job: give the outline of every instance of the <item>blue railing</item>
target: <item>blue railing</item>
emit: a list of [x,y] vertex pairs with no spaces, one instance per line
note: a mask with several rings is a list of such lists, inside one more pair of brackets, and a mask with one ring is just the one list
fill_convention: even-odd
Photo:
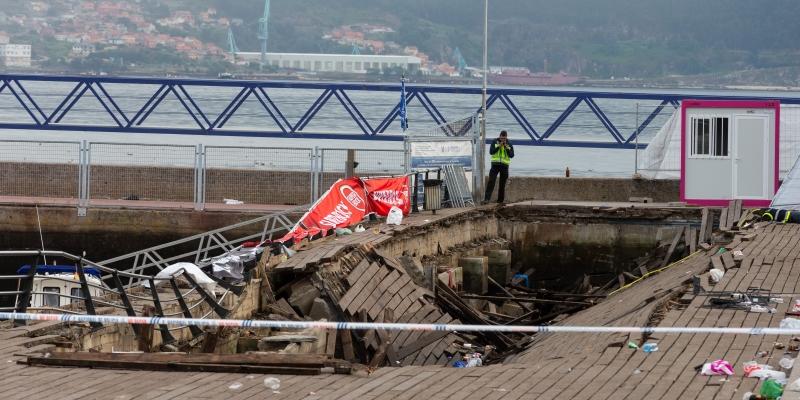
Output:
[[[399,84],[336,83],[297,81],[256,81],[77,76],[14,75],[0,75],[0,129],[182,134],[290,138],[359,139],[402,141],[398,124],[399,102]],[[800,104],[800,98],[743,94],[739,95],[698,93],[580,90],[493,87],[488,90],[489,122],[497,112],[507,113],[520,145],[614,148],[633,148],[637,138],[658,118],[672,113],[684,98],[745,99],[776,99],[785,104]],[[479,111],[481,89],[477,87],[410,84],[406,86],[407,103],[419,110],[418,115],[411,115],[412,120],[425,113],[426,124],[440,124],[448,122],[444,108],[458,109],[461,116]],[[624,111],[610,111],[600,103],[608,100],[645,102],[650,105],[631,123],[632,107]],[[566,130],[565,121],[574,117],[580,107],[587,134],[595,135],[591,140],[561,133]],[[321,110],[330,103],[338,103],[344,111],[331,115]],[[448,106],[442,96],[449,98],[471,98]],[[325,118],[335,121],[322,128],[311,126]],[[242,117],[249,119],[248,124],[235,126],[230,121]],[[550,101],[546,107],[532,103],[536,97]],[[545,121],[540,116],[546,111],[556,118]],[[353,124],[353,128],[340,128],[341,120]],[[305,103],[292,94],[305,92]],[[622,114],[628,114],[624,123],[614,122]]]

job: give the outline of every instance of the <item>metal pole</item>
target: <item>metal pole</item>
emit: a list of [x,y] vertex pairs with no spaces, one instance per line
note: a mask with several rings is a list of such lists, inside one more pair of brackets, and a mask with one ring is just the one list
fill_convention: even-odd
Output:
[[484,195],[485,177],[485,160],[486,126],[487,97],[488,75],[488,24],[489,0],[484,0],[484,37],[483,60],[483,78],[482,97],[480,133],[480,139],[478,144],[479,148],[479,182],[477,195],[479,200]]
[[640,129],[639,120],[639,104],[637,101],[636,106],[636,117],[635,140],[635,168],[634,177],[639,177],[638,170],[638,162],[639,140]]

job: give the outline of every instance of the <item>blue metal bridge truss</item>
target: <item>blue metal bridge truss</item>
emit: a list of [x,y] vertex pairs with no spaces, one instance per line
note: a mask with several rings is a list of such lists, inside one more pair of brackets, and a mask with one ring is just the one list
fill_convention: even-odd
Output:
[[[31,117],[29,122],[9,121],[0,117],[0,129],[181,134],[290,138],[363,139],[400,141],[402,136],[387,133],[387,129],[399,116],[399,103],[385,115],[381,115],[371,123],[351,97],[352,92],[399,92],[399,84],[338,83],[293,81],[255,81],[76,76],[16,75],[0,75],[0,95],[11,94],[19,106],[19,110]],[[663,112],[677,108],[683,98],[709,99],[763,99],[778,100],[785,104],[800,104],[800,98],[702,95],[669,92],[657,93],[586,90],[546,90],[535,88],[503,88],[488,89],[487,109],[505,107],[528,138],[515,141],[520,145],[610,148],[634,148],[636,138]],[[564,122],[582,104],[586,104],[602,125],[610,138],[606,141],[557,140],[554,136]],[[630,132],[624,132],[614,124],[608,114],[597,103],[597,99],[616,99],[661,102]],[[418,102],[436,124],[448,122],[429,94],[480,95],[481,88],[465,86],[411,85],[406,86],[407,103]],[[518,97],[570,98],[571,102],[549,126],[535,127],[512,99]],[[312,132],[306,130],[310,122],[316,118],[323,106],[334,100],[341,104],[360,131],[352,133]],[[272,89],[321,89],[321,93],[299,119],[291,121],[269,94]],[[277,127],[258,129],[225,129],[226,125],[247,100],[256,99],[263,109],[264,116],[274,121]],[[183,110],[194,122],[196,126],[185,127],[143,125],[171,93],[179,102]],[[107,91],[107,86],[120,84],[156,88],[144,105],[134,111],[123,111],[118,100]],[[71,91],[60,100],[54,109],[47,112],[26,87],[31,82],[56,82],[74,85]],[[216,116],[201,107],[188,89],[199,88],[234,88],[239,91]],[[72,112],[79,100],[87,96],[95,98],[102,107],[95,112],[108,114],[114,122],[104,125],[64,122],[64,118]]]

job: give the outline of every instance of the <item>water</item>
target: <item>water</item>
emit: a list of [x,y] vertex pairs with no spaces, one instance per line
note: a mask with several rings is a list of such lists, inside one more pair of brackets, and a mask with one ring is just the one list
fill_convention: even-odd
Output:
[[[402,150],[402,142],[360,140],[295,139],[186,135],[0,130],[0,139],[55,140],[86,140],[96,142],[223,146],[262,147],[387,149]],[[512,175],[563,175],[567,166],[575,176],[630,176],[634,170],[635,150],[518,146],[512,165]],[[586,104],[581,104],[551,138],[561,140],[611,142],[612,138]],[[573,98],[513,96],[513,101],[539,133],[543,133],[571,102]],[[660,102],[656,101],[638,101],[639,111],[637,116],[637,101],[613,99],[595,99],[597,103],[625,137],[634,131],[637,120],[642,122]],[[314,89],[269,89],[268,94],[292,124],[298,121],[322,91]],[[372,126],[377,126],[396,104],[399,93],[383,92],[349,91],[348,94]],[[334,96],[303,131],[347,133],[360,131]],[[105,84],[107,90],[129,117],[134,115],[157,89],[157,85],[137,85]],[[197,127],[196,123],[185,112],[180,102],[170,94],[142,126],[149,127]],[[444,117],[451,121],[468,115],[478,109],[481,96],[433,93],[428,95]],[[279,129],[255,98],[250,97],[224,129]],[[215,118],[236,95],[240,89],[235,88],[187,87],[188,91],[210,118]],[[26,89],[48,115],[75,85],[61,82],[24,82]],[[88,91],[61,123],[108,124],[114,122]],[[512,141],[518,143],[527,137],[512,116],[498,101],[488,112],[487,137],[492,138],[502,129],[508,130]],[[0,120],[7,122],[31,122],[30,117],[21,109],[7,90],[0,94]],[[419,131],[436,125],[417,100],[409,102],[410,131]],[[640,141],[645,144],[669,117],[672,110],[667,108],[640,136]],[[730,92],[704,91],[697,94],[790,96],[788,92]],[[401,134],[398,120],[386,132],[390,135]],[[618,89],[591,89],[595,91],[614,92]],[[242,164],[241,160],[230,160],[231,165]]]

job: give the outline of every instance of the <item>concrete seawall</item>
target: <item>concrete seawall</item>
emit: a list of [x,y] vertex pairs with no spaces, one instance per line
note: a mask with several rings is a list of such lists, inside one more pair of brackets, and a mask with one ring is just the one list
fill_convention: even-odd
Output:
[[[627,201],[632,197],[650,197],[655,202],[671,202],[679,200],[679,182],[675,180],[658,180],[615,178],[555,177],[525,177],[511,176],[507,189],[507,201],[512,202],[531,200],[607,201]],[[115,166],[95,165],[90,168],[90,194],[92,199],[110,199],[115,200],[133,197],[144,200],[183,202],[192,202],[194,190],[194,169],[188,168],[133,166]],[[226,198],[241,200],[247,204],[270,204],[293,205],[308,204],[311,198],[311,174],[306,171],[275,171],[248,169],[214,169],[206,171],[206,203],[220,203]],[[75,198],[78,192],[78,168],[75,164],[0,163],[0,196]],[[323,174],[321,192],[338,178],[342,177],[342,173],[332,172]],[[358,171],[363,175],[370,175],[369,171]]]

